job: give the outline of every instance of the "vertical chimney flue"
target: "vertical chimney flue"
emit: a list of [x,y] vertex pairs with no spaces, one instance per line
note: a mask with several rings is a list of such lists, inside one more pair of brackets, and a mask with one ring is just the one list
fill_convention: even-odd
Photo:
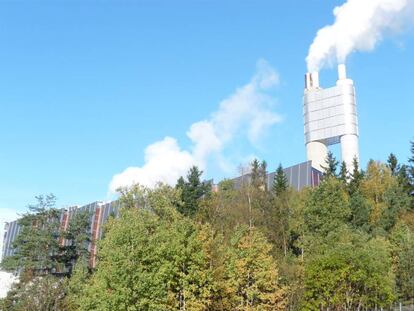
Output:
[[311,73],[311,77],[312,85],[313,88],[318,88],[320,87],[319,80],[319,73],[316,71],[315,71]]
[[338,67],[338,78],[339,80],[343,80],[347,79],[346,68],[345,64],[339,64]]
[[311,84],[311,80],[310,73],[306,73],[305,76],[305,89],[310,89],[312,87]]

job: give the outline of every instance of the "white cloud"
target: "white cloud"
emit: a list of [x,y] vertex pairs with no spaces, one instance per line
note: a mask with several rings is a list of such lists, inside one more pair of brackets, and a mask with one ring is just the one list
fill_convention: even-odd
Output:
[[166,137],[162,140],[148,146],[145,151],[145,164],[141,167],[130,167],[113,177],[110,186],[110,191],[115,192],[117,188],[130,186],[136,182],[150,187],[161,181],[173,185],[179,177],[184,175],[192,165],[196,165],[205,171],[210,156],[216,155],[223,167],[226,165],[222,153],[228,144],[241,135],[247,138],[250,143],[254,145],[263,133],[270,127],[281,120],[280,116],[273,111],[275,100],[269,93],[279,82],[279,76],[271,66],[264,60],[259,60],[257,64],[257,70],[250,82],[236,90],[234,94],[223,100],[219,105],[218,110],[214,112],[206,119],[193,123],[186,133],[192,143],[190,150],[182,150],[174,138]]
[[344,62],[349,54],[355,51],[370,51],[374,49],[378,42],[382,40],[384,34],[397,32],[402,29],[406,23],[413,23],[414,19],[414,0],[348,0],[342,5],[334,9],[335,22],[331,25],[326,26],[319,30],[310,48],[306,59],[309,71],[320,70],[323,66],[330,65],[335,62]]

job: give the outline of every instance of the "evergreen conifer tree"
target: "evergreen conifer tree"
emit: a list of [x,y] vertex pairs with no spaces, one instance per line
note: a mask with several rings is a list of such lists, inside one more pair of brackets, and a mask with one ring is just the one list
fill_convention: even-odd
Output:
[[287,178],[283,170],[283,168],[281,164],[279,164],[275,174],[272,187],[272,191],[275,196],[278,197],[287,190],[289,186]]
[[399,166],[398,161],[396,157],[393,153],[391,153],[388,158],[387,161],[387,166],[391,171],[392,175],[394,176],[398,175],[398,174],[400,168],[400,164]]
[[182,205],[178,206],[178,210],[183,214],[188,216],[192,216],[198,211],[199,207],[199,200],[209,193],[211,190],[211,184],[209,183],[202,182],[200,178],[203,172],[199,170],[197,166],[192,166],[187,175],[187,180],[185,181],[183,177],[180,177],[177,182],[176,188],[181,189],[181,193]]
[[348,179],[348,172],[345,161],[342,161],[340,168],[339,178],[342,182],[347,183]]
[[350,176],[351,178],[349,184],[349,193],[352,194],[358,191],[364,176],[363,172],[360,171],[358,159],[355,157],[354,156],[353,163],[353,168],[352,172]]
[[37,276],[46,275],[56,271],[58,266],[59,248],[60,211],[55,208],[56,199],[54,195],[36,196],[37,203],[33,205],[28,205],[29,211],[19,221],[20,230],[18,235],[12,246],[16,250],[14,256],[6,257],[2,264],[3,268],[10,271],[21,270],[21,280],[28,281]]
[[338,162],[331,151],[329,151],[325,161],[326,166],[322,166],[324,177],[337,177],[337,172],[336,174],[338,163]]

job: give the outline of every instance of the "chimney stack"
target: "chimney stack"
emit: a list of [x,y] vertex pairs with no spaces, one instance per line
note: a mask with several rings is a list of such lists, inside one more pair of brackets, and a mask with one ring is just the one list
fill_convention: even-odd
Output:
[[309,72],[305,74],[305,89],[309,90],[312,89],[318,89],[320,88],[319,79],[319,74],[316,70],[315,72],[309,73]]
[[338,78],[339,80],[343,80],[347,79],[346,72],[346,68],[345,64],[339,64],[338,67]]

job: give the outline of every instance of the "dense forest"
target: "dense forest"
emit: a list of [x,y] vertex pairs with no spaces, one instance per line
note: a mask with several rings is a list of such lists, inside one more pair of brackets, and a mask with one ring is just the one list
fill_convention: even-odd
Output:
[[[414,143],[411,143],[411,156],[407,163],[400,163],[392,153],[385,164],[371,160],[362,171],[355,159],[353,168],[347,168],[329,154],[321,184],[313,189],[307,188],[299,192],[290,189],[281,166],[277,169],[272,187],[267,190],[266,175],[266,163],[255,160],[251,163],[250,180],[237,189],[230,180],[220,181],[217,191],[212,191],[211,185],[201,181],[202,172],[196,167],[191,168],[188,175],[179,179],[175,187],[160,184],[152,190],[137,185],[128,189],[120,189],[120,201],[122,206],[119,217],[112,217],[106,225],[104,237],[98,244],[97,266],[92,270],[88,264],[90,255],[85,248],[88,241],[88,215],[79,212],[66,231],[60,231],[55,199],[52,195],[39,197],[20,221],[22,229],[15,243],[16,254],[3,260],[2,268],[11,271],[19,270],[19,280],[0,303],[0,310],[369,310],[390,309],[397,301],[406,304],[414,303]],[[63,238],[72,241],[63,247],[58,240]]]

